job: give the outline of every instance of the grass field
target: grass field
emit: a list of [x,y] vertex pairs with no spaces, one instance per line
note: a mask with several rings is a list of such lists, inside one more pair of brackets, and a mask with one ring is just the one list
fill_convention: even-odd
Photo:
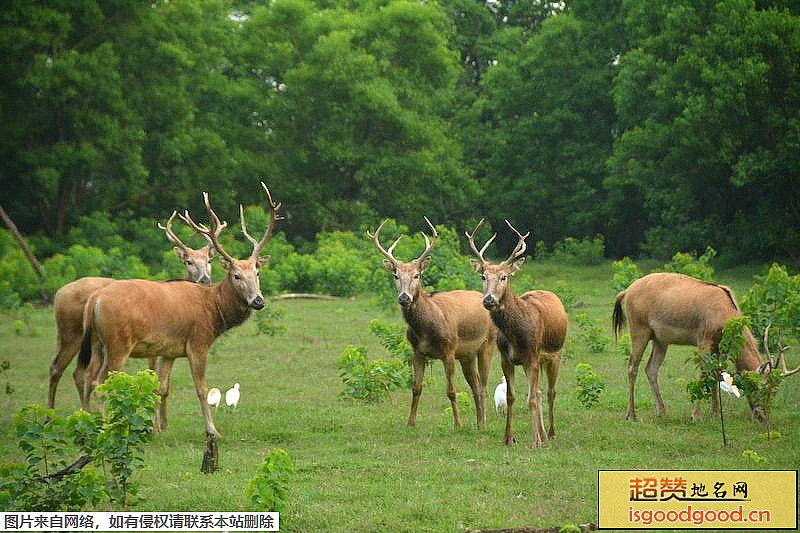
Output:
[[[788,378],[775,401],[771,423],[781,438],[766,441],[763,427],[752,420],[745,400],[725,399],[726,424],[732,444],[723,448],[718,419],[709,417],[692,424],[685,383],[695,376],[689,348],[672,347],[661,372],[662,391],[667,407],[666,417],[656,419],[651,392],[642,371],[637,384],[637,406],[642,421],[635,423],[624,420],[627,400],[626,360],[612,341],[603,353],[591,354],[577,334],[573,316],[586,312],[608,335],[613,298],[610,263],[585,268],[538,261],[523,271],[539,288],[552,289],[562,281],[574,291],[580,303],[570,310],[570,345],[557,387],[555,440],[536,450],[529,448],[530,424],[526,409],[518,401],[514,426],[518,444],[507,448],[501,444],[504,420],[490,410],[488,431],[476,431],[473,413],[462,415],[466,427],[454,431],[440,362],[429,368],[415,428],[406,427],[411,391],[397,391],[382,405],[351,404],[337,399],[342,387],[335,364],[348,344],[365,345],[371,358],[386,356],[367,326],[371,318],[400,323],[399,309],[376,305],[369,296],[350,300],[281,302],[287,331],[274,337],[257,335],[253,320],[219,338],[210,356],[207,374],[209,385],[224,390],[239,381],[242,398],[235,412],[220,407],[215,418],[220,433],[220,473],[206,476],[199,472],[205,441],[202,419],[186,362],[178,360],[173,371],[169,429],[156,437],[146,452],[146,467],[136,475],[142,490],[133,511],[248,511],[244,488],[265,455],[273,446],[288,450],[297,469],[291,480],[288,508],[281,518],[284,531],[460,531],[468,528],[549,527],[597,521],[597,470],[605,469],[796,469],[800,463],[800,377]],[[26,319],[32,330],[16,334],[13,323],[19,316],[6,313],[0,323],[0,359],[11,361],[6,377],[15,391],[0,400],[0,461],[19,460],[10,428],[15,411],[30,402],[46,403],[49,365],[55,350],[55,328],[51,308],[30,310]],[[586,411],[575,398],[575,363],[587,362],[605,379],[606,389],[598,406]],[[66,415],[79,407],[69,367],[57,395],[57,411]],[[717,272],[717,278],[743,295],[758,269]],[[489,399],[502,374],[496,354],[490,379]],[[751,449],[768,462],[756,464],[741,454]],[[459,371],[457,390],[469,390]],[[129,368],[144,368],[144,361],[132,361]],[[796,349],[788,361],[795,366],[799,360]],[[517,284],[517,292],[534,287]]]

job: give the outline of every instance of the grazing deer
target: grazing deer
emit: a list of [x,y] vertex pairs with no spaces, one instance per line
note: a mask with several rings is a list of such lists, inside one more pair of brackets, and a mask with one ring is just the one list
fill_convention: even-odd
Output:
[[567,314],[559,298],[552,292],[540,290],[528,291],[519,297],[514,294],[509,280],[523,264],[528,233],[523,236],[507,221],[508,225],[518,237],[518,243],[508,258],[497,265],[491,264],[482,256],[497,234],[491,237],[479,251],[473,239],[484,220],[480,220],[472,234],[466,233],[472,250],[477,259],[471,259],[472,268],[482,276],[484,293],[483,302],[498,330],[497,343],[501,353],[501,363],[507,387],[507,402],[504,444],[508,445],[515,441],[512,430],[512,408],[515,400],[514,381],[515,365],[522,365],[528,379],[528,399],[532,423],[532,447],[540,447],[545,435],[539,379],[540,368],[547,372],[548,382],[549,427],[547,438],[555,438],[554,415],[555,388],[560,366],[560,352],[565,340],[568,322]]
[[[57,388],[64,371],[79,351],[83,334],[83,314],[86,301],[95,290],[106,286],[114,281],[110,278],[100,277],[85,277],[64,285],[56,293],[54,299],[54,311],[57,328],[57,353],[50,366],[50,375],[48,401],[48,408],[54,407]],[[177,214],[173,212],[165,227],[158,223],[159,227],[164,230],[167,237],[175,245],[174,250],[176,255],[186,267],[185,279],[196,283],[211,284],[211,260],[215,254],[211,244],[195,250],[183,243],[172,230],[172,224]],[[83,389],[84,375],[77,367],[73,374],[73,379],[80,395]],[[156,369],[156,364],[154,360],[150,362],[150,369]],[[162,424],[166,424],[166,417],[163,417]],[[163,404],[161,409],[165,412],[166,408]],[[167,371],[166,380],[170,379]],[[224,224],[219,230],[223,230]]]
[[[121,369],[128,357],[144,357],[161,356],[166,361],[179,357],[187,357],[205,422],[206,434],[214,438],[219,436],[206,400],[208,391],[205,376],[208,349],[218,336],[248,319],[253,310],[263,309],[265,303],[260,291],[259,270],[268,260],[269,256],[259,257],[278,220],[284,218],[278,215],[280,204],[274,203],[266,185],[261,182],[270,210],[269,221],[262,237],[257,241],[249,235],[242,216],[242,232],[254,247],[249,259],[236,260],[222,248],[217,238],[220,221],[210,204],[208,194],[204,193],[204,201],[211,223],[210,229],[193,221],[187,211],[180,217],[199,233],[209,238],[220,257],[221,263],[227,274],[222,281],[209,287],[182,282],[162,283],[140,280],[117,281],[93,293],[86,305],[84,321],[84,337],[79,360],[81,366],[89,365],[83,399],[84,408],[88,408],[90,396],[96,385],[103,381],[108,372]],[[162,382],[162,397],[169,394]]]
[[420,277],[430,263],[430,254],[438,239],[438,232],[426,217],[426,221],[431,229],[433,243],[423,231],[426,247],[422,254],[411,262],[402,262],[393,257],[393,251],[402,235],[387,250],[380,244],[379,237],[385,221],[376,230],[374,234],[367,233],[380,253],[384,256],[383,266],[394,276],[398,294],[398,301],[408,327],[406,335],[413,348],[413,376],[412,403],[407,425],[414,426],[421,393],[426,361],[430,359],[440,359],[443,364],[447,382],[447,395],[451,404],[455,427],[462,427],[456,400],[455,375],[455,361],[459,362],[464,376],[472,391],[476,410],[478,429],[486,428],[487,385],[495,341],[495,330],[487,313],[481,304],[481,294],[475,291],[458,290],[430,293],[424,291]]
[[[629,400],[626,419],[637,420],[634,392],[639,365],[647,344],[652,340],[652,351],[646,367],[646,374],[655,398],[657,416],[664,416],[665,410],[658,383],[658,373],[670,344],[693,346],[706,353],[717,353],[726,319],[742,315],[730,289],[726,286],[704,282],[678,273],[653,273],[634,281],[628,288],[617,295],[611,321],[617,338],[627,319],[631,340],[631,351],[628,363]],[[753,370],[764,370],[755,340],[749,329],[744,329],[745,344],[740,351],[736,365],[738,371]],[[756,417],[763,420],[764,414],[762,408],[750,401],[751,410]],[[715,386],[712,390],[712,412],[716,410],[718,390]],[[700,417],[699,401],[695,406],[692,419]],[[782,350],[778,359],[786,371]],[[767,370],[776,365],[770,355]],[[787,372],[787,376],[797,372],[800,368]]]

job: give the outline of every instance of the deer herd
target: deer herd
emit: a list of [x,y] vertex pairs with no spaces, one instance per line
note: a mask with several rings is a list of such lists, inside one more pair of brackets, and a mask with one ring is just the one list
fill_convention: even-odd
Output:
[[[50,367],[48,407],[53,408],[59,379],[75,355],[80,355],[73,376],[84,409],[92,407],[92,392],[110,371],[121,370],[129,357],[149,359],[149,367],[159,374],[161,403],[154,421],[154,431],[167,429],[167,403],[172,366],[177,357],[187,358],[208,436],[219,437],[207,399],[208,391],[205,374],[209,347],[222,333],[245,322],[252,312],[266,306],[259,284],[259,271],[270,258],[261,254],[282,215],[263,181],[260,185],[269,209],[269,219],[260,240],[249,235],[240,205],[241,233],[253,246],[247,259],[235,259],[223,249],[218,238],[227,225],[214,212],[207,193],[202,193],[209,224],[195,222],[188,211],[172,213],[165,226],[159,224],[186,269],[185,279],[165,282],[86,277],[67,284],[56,293],[54,301],[58,351]],[[474,257],[469,262],[483,282],[483,292],[464,290],[426,292],[422,279],[440,235],[426,216],[430,236],[424,232],[425,248],[417,258],[405,263],[393,255],[402,234],[386,249],[379,239],[386,222],[367,234],[383,258],[383,266],[394,278],[399,306],[407,326],[406,336],[412,347],[413,386],[408,425],[415,426],[426,366],[431,359],[442,360],[455,428],[462,425],[456,396],[455,369],[457,361],[474,399],[477,429],[486,429],[489,374],[496,345],[499,351],[506,394],[504,445],[515,442],[512,426],[516,366],[520,365],[527,379],[533,448],[554,437],[554,407],[557,381],[568,324],[567,312],[556,294],[541,289],[515,294],[510,281],[525,261],[526,237],[506,220],[518,243],[503,262],[492,264],[484,256],[496,233],[479,249],[474,240],[483,220],[466,236]],[[741,314],[730,288],[674,273],[653,273],[638,280],[617,295],[611,315],[615,338],[627,321],[631,342],[628,370],[629,395],[627,419],[637,420],[634,390],[640,362],[648,342],[653,346],[645,371],[655,399],[656,415],[663,416],[665,409],[658,383],[658,373],[670,344],[695,346],[710,353],[717,351],[725,321]],[[753,335],[745,328],[745,344],[737,360],[737,371],[753,370],[766,373],[779,365],[785,376],[799,372],[800,368],[787,369],[782,346],[776,359],[769,353],[768,327],[762,342],[768,358],[763,364]],[[172,228],[176,216],[209,243],[196,251],[183,243]],[[548,429],[546,433],[539,379],[541,371],[547,376]],[[226,274],[222,281],[211,284],[211,261],[217,255]],[[755,417],[764,419],[762,408],[751,400],[750,406]],[[718,389],[713,388],[712,410],[716,408]],[[700,414],[696,404],[693,418]]]

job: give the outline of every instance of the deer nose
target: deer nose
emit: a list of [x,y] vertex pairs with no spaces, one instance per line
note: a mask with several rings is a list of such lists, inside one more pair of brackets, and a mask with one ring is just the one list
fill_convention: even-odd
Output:
[[264,298],[260,295],[259,295],[251,302],[251,307],[257,310],[258,310],[262,309],[265,305]]
[[484,296],[483,300],[483,304],[485,308],[490,309],[496,306],[497,302],[494,296],[490,294],[488,294]]
[[199,283],[203,285],[209,285],[211,284],[211,280],[209,276],[205,275],[203,276],[202,276],[198,282]]
[[404,292],[398,296],[398,303],[402,306],[406,306],[410,304],[412,300],[412,299],[409,294],[408,294]]

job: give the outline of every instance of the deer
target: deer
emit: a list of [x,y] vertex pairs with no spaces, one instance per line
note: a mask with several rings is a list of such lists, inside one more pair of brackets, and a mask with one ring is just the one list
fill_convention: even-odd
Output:
[[[69,283],[60,288],[54,296],[54,312],[57,329],[57,353],[50,366],[49,379],[48,408],[54,408],[57,388],[64,371],[78,353],[83,335],[83,314],[86,301],[93,292],[112,283],[114,279],[103,277],[84,277]],[[174,232],[172,226],[177,214],[174,210],[165,227],[158,223],[158,227],[164,230],[169,241],[175,244],[173,251],[186,268],[185,280],[206,285],[211,284],[211,261],[215,254],[214,249],[211,243],[198,249],[194,249],[184,244]],[[80,395],[83,388],[84,376],[76,368],[73,379]],[[151,369],[156,370],[156,361],[152,360],[149,364]],[[165,415],[161,424],[167,423]],[[168,370],[165,379],[170,379]]]
[[[248,233],[243,214],[241,231],[253,247],[249,258],[238,260],[227,253],[218,240],[218,229],[222,224],[211,206],[207,192],[202,193],[211,228],[195,222],[186,210],[180,217],[196,231],[209,238],[226,273],[224,280],[210,286],[187,283],[161,283],[143,280],[127,280],[117,281],[93,293],[86,304],[84,315],[84,335],[78,364],[88,369],[82,399],[83,408],[89,409],[89,400],[95,387],[104,380],[108,372],[121,369],[129,357],[140,358],[158,356],[169,362],[179,357],[187,358],[204,419],[207,438],[215,439],[220,437],[206,399],[208,391],[205,375],[209,347],[222,333],[245,322],[253,312],[264,308],[265,302],[260,290],[259,271],[268,261],[270,257],[259,255],[269,239],[277,222],[284,218],[277,213],[282,204],[274,202],[266,185],[262,181],[261,185],[270,210],[267,226],[259,241]],[[161,382],[162,399],[169,395],[168,383]]]
[[[612,315],[612,325],[616,339],[627,321],[631,342],[631,351],[628,363],[629,398],[626,419],[638,420],[635,404],[635,384],[641,359],[648,343],[652,341],[652,350],[646,366],[646,374],[656,402],[656,415],[660,417],[666,413],[658,382],[658,374],[670,344],[695,346],[703,353],[714,353],[718,351],[724,325],[729,318],[741,316],[741,312],[731,289],[727,286],[706,282],[679,273],[651,273],[635,281],[625,290],[617,294]],[[780,364],[786,376],[796,373],[800,368],[789,371],[786,366],[782,348],[776,362],[768,351],[768,327],[765,331],[764,346],[768,355],[768,362],[763,364],[754,338],[750,330],[745,327],[744,334],[745,343],[740,351],[736,364],[738,372],[750,370],[765,373]],[[763,409],[748,398],[753,416],[762,421],[766,420]],[[712,390],[712,413],[716,412],[719,391],[716,386]],[[692,419],[697,420],[701,415],[699,401],[694,407]]]
[[414,428],[421,394],[426,362],[433,359],[441,359],[447,382],[446,393],[451,405],[455,429],[462,426],[456,399],[455,362],[459,362],[464,376],[471,389],[476,410],[478,430],[486,428],[486,418],[487,388],[495,341],[495,329],[486,311],[481,304],[481,294],[476,291],[458,290],[428,293],[423,288],[421,277],[430,264],[430,255],[438,240],[439,234],[429,220],[424,217],[431,230],[431,239],[423,232],[426,247],[420,256],[409,262],[401,262],[392,253],[402,236],[401,234],[387,250],[382,246],[379,239],[386,220],[373,233],[367,232],[378,251],[385,257],[383,264],[386,270],[393,275],[398,294],[397,300],[407,325],[406,336],[413,349],[412,362],[413,378],[411,407],[407,425]]
[[[506,220],[506,224],[516,234],[518,241],[508,258],[494,266],[484,258],[484,253],[495,238],[496,232],[479,250],[475,242],[475,235],[483,223],[483,218],[471,233],[465,232],[475,258],[470,259],[471,267],[480,274],[483,282],[483,303],[497,329],[497,344],[501,354],[501,365],[506,384],[506,423],[503,443],[508,446],[516,441],[512,429],[513,407],[515,399],[514,381],[515,365],[521,365],[528,378],[528,403],[531,415],[532,429],[532,444],[534,448],[541,447],[545,438],[551,440],[555,438],[554,415],[555,389],[560,367],[561,351],[565,341],[568,324],[567,313],[561,301],[554,293],[543,290],[532,290],[516,296],[511,286],[510,279],[521,267],[525,260],[526,242],[529,232],[523,235]],[[545,434],[539,378],[541,369],[547,374],[548,384],[549,429]]]

